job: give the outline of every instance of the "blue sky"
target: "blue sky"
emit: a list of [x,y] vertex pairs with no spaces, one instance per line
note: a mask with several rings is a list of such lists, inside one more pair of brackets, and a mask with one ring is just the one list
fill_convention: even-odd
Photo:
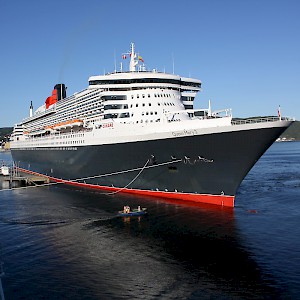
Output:
[[56,83],[65,83],[68,88],[67,93],[70,95],[87,87],[89,76],[114,71],[114,55],[120,63],[122,53],[129,50],[130,42],[135,42],[136,47],[149,69],[155,68],[172,73],[172,56],[175,63],[175,73],[182,76],[190,76],[201,80],[203,89],[198,95],[195,102],[195,108],[207,107],[207,102],[211,98],[213,109],[232,108],[235,117],[244,117],[262,115],[276,115],[279,104],[283,115],[300,118],[300,0],[186,0],[181,2],[168,0],[137,1],[97,0],[32,0],[22,1],[0,0],[0,32],[1,36],[0,59],[0,86],[1,90],[0,103],[0,127],[11,126],[28,116],[30,101],[32,101],[35,109],[44,103]]

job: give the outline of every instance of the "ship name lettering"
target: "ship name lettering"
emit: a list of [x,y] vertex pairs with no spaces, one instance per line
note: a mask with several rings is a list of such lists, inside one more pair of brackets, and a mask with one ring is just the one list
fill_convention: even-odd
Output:
[[197,130],[195,129],[191,130],[185,130],[177,132],[172,132],[172,135],[175,137],[186,136],[197,135]]

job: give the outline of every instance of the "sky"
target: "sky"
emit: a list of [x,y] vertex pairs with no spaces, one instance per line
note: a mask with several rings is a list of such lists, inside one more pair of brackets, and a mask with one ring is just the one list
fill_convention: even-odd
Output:
[[56,83],[65,83],[67,87],[67,94],[70,95],[88,87],[88,77],[114,71],[116,61],[118,70],[122,53],[129,51],[131,42],[135,43],[136,49],[143,58],[147,68],[173,73],[173,61],[175,74],[185,77],[192,77],[202,80],[202,92],[198,93],[195,102],[195,108],[208,108],[208,100],[211,100],[213,110],[231,108],[235,117],[245,117],[277,115],[277,110],[280,105],[282,115],[300,119],[300,0],[187,0],[183,1],[165,0],[108,0],[13,0],[0,0],[0,127],[10,127],[29,116],[30,100],[35,110],[44,103]]

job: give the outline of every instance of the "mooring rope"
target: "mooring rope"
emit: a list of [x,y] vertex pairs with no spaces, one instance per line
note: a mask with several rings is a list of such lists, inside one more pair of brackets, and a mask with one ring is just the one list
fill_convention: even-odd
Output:
[[118,193],[125,189],[133,183],[140,175],[144,170],[149,162],[149,158],[144,166],[136,176],[124,187],[119,189],[116,191],[108,193],[104,193],[107,195],[113,195]]
[[[145,169],[153,168],[162,166],[170,164],[178,163],[182,161],[182,159],[178,159],[161,163],[158,164],[148,165],[150,159],[148,159],[143,167],[140,167],[126,170],[118,171],[110,173],[103,174],[80,178],[67,180],[62,179],[63,181],[49,183],[45,184],[30,186],[20,187],[14,188],[0,189],[0,193],[2,191],[15,190],[31,188],[42,187],[54,185],[59,184],[63,184],[67,182],[65,181],[74,182],[83,181],[88,179],[92,179],[111,176],[116,175],[132,172],[136,171],[140,171],[125,187],[121,188],[120,187],[120,191],[127,188],[130,185],[136,180]],[[108,193],[108,194],[112,194],[118,192],[119,192],[119,190],[117,191],[112,193]],[[49,176],[43,175],[47,177]]]
[[105,174],[92,176],[80,178],[78,179],[72,179],[68,181],[79,181],[83,180],[99,178],[104,177],[126,173],[136,171],[138,171],[142,169],[154,168],[157,167],[174,163],[177,163],[182,161],[182,159],[178,159],[170,161],[169,161],[162,163],[141,167],[125,170],[108,173]]

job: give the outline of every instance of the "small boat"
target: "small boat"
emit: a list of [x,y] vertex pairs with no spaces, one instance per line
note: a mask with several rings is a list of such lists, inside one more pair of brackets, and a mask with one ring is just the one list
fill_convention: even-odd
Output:
[[10,174],[9,171],[9,167],[5,165],[2,165],[0,168],[0,175],[7,176]]
[[139,205],[138,208],[134,209],[131,210],[129,206],[124,206],[124,208],[123,210],[118,212],[120,216],[139,216],[147,214],[147,208],[141,208]]

